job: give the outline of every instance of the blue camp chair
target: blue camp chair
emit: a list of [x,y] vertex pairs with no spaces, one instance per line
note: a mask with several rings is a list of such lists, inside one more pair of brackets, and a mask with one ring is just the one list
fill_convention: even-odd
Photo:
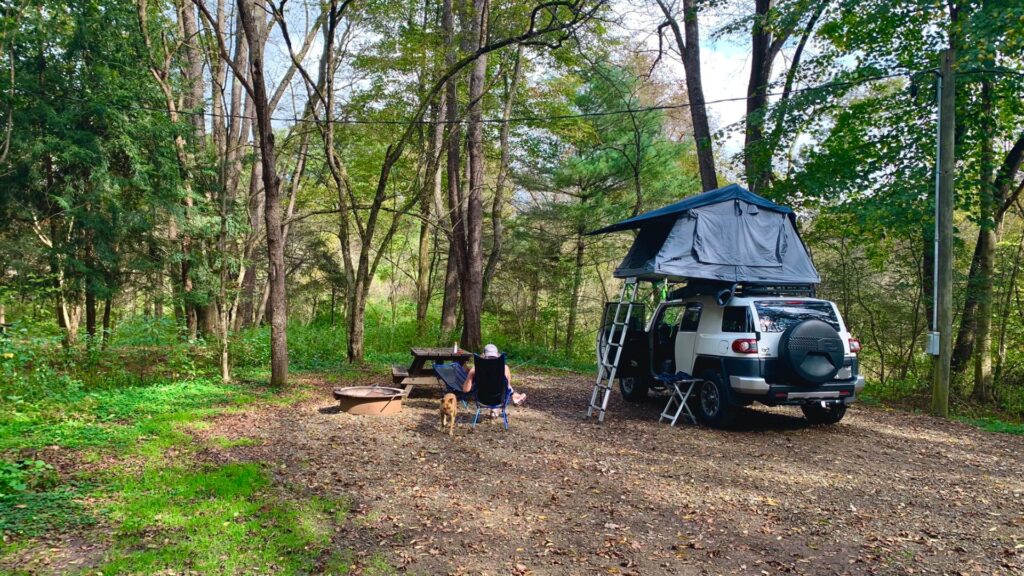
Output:
[[474,368],[475,372],[472,392],[476,403],[476,411],[473,421],[473,427],[478,423],[481,409],[500,409],[504,427],[507,431],[509,425],[507,410],[507,404],[511,395],[508,381],[505,376],[505,354],[497,358],[485,358],[474,354]]

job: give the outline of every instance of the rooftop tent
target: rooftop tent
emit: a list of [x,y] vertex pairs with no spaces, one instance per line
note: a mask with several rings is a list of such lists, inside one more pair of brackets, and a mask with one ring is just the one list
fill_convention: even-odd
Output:
[[703,279],[730,282],[800,284],[817,284],[820,278],[796,229],[793,211],[754,194],[735,184],[697,195],[592,232],[593,235],[637,228],[638,233],[630,250],[615,271],[615,277],[636,277],[652,280],[668,280]]

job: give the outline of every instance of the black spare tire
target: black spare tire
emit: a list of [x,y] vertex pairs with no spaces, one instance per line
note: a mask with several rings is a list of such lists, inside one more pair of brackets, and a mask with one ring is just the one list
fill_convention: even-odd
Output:
[[844,355],[844,347],[837,331],[831,325],[819,320],[805,320],[792,326],[783,333],[780,342],[779,357],[789,375],[799,383],[810,384],[820,384],[833,380],[843,363]]

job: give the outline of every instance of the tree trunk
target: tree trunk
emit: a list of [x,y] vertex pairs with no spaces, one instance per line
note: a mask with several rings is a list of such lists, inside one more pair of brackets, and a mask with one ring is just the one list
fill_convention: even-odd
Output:
[[[457,319],[457,306],[463,283],[461,276],[466,267],[466,237],[460,176],[461,160],[461,128],[459,123],[451,123],[449,127],[447,159],[446,163],[448,208],[451,222],[451,230],[441,322],[442,333],[447,336],[454,331]],[[445,39],[445,63],[449,68],[455,64],[457,47],[455,42],[454,19],[452,0],[443,0],[443,27]],[[458,119],[458,101],[457,80],[453,77],[448,80],[446,87],[447,119]]]
[[[772,40],[771,29],[767,21],[771,7],[771,0],[755,0],[755,18],[752,28],[751,70],[747,89],[744,154],[744,165],[747,183],[751,191],[759,194],[767,186],[770,169],[770,154],[766,156],[763,149],[763,132],[768,99],[767,92],[774,56],[770,51]],[[769,162],[769,168],[764,166]]]
[[76,344],[81,316],[81,305],[77,302],[69,302],[65,294],[62,281],[58,288],[58,300],[57,307],[58,325],[64,335],[62,342],[65,348],[71,348]]
[[[216,337],[219,333],[219,311],[217,301],[212,301],[204,305],[196,308],[196,312],[198,327],[198,333],[207,338]],[[225,259],[228,256],[224,254]]]
[[261,236],[263,215],[262,213],[263,201],[262,171],[257,158],[251,169],[250,178],[248,212],[250,231],[250,237],[244,246],[242,259],[245,270],[243,276],[237,309],[234,320],[234,331],[252,326],[255,321],[254,317],[257,279],[256,268],[253,261],[258,244],[257,239]]
[[330,318],[330,324],[332,328],[336,326],[335,316],[337,293],[337,287],[332,284],[331,291]]
[[[430,218],[433,204],[440,198],[443,181],[440,165],[444,134],[444,121],[446,117],[445,98],[443,93],[431,111],[435,122],[432,127],[428,149],[428,177],[424,179],[420,201],[420,216],[421,216],[416,284],[417,302],[417,333],[421,335],[426,332],[426,319],[430,302],[431,240]],[[440,221],[440,212],[437,217]]]
[[249,57],[250,76],[259,134],[261,162],[265,192],[265,222],[267,239],[269,298],[269,312],[271,327],[271,385],[282,386],[287,383],[288,361],[287,338],[287,312],[284,251],[279,193],[280,183],[275,164],[276,160],[275,139],[263,71],[263,48],[259,40],[256,17],[252,0],[238,0],[239,15],[250,46]]
[[[183,101],[183,107],[189,111],[189,117],[192,127],[192,149],[199,149],[204,146],[205,134],[205,84],[203,78],[204,55],[201,47],[196,8],[192,3],[182,1],[179,13],[185,47],[186,64],[184,78],[187,88]],[[187,333],[189,338],[195,338],[199,333],[199,314],[192,299],[193,283],[191,276],[191,260],[193,256],[193,239],[186,230],[181,236],[182,261],[181,266],[181,283],[183,288]],[[193,190],[190,186],[186,187],[184,216],[187,222],[190,218],[194,203],[192,195]]]
[[502,212],[504,208],[505,200],[504,196],[509,166],[509,121],[521,71],[521,63],[523,46],[519,45],[516,52],[513,69],[506,88],[506,94],[502,114],[503,123],[501,125],[499,137],[500,159],[496,181],[491,217],[493,239],[492,248],[487,260],[483,278],[482,299],[485,300],[503,250],[503,225]]
[[[111,318],[112,298],[108,296],[104,301],[104,306],[102,318],[102,331],[101,336],[102,342],[102,346],[105,350],[111,333]],[[0,323],[2,323],[2,319],[0,319]]]
[[976,401],[983,402],[991,400],[992,373],[991,340],[993,283],[992,278],[994,268],[995,248],[998,239],[996,230],[985,230],[979,241],[982,253],[979,263],[980,289],[977,312],[976,333],[974,388],[972,395]]
[[348,331],[347,353],[349,362],[360,362],[364,359],[365,317],[366,297],[367,293],[363,287],[363,282],[357,280],[356,285],[351,288],[348,309]]
[[421,220],[419,233],[418,248],[416,286],[416,312],[417,334],[422,335],[426,329],[426,319],[430,300],[429,285],[430,249],[430,233],[428,220],[430,216],[430,202],[420,201],[420,214]]
[[991,400],[992,375],[991,334],[993,303],[993,279],[995,264],[995,252],[1000,230],[995,226],[995,191],[993,187],[994,158],[992,126],[992,87],[990,79],[982,78],[981,86],[982,125],[985,132],[981,142],[980,167],[981,176],[980,191],[981,218],[978,244],[980,253],[979,268],[980,283],[975,358],[975,380],[972,396],[976,401],[985,402]]
[[569,305],[569,312],[565,343],[567,355],[571,356],[573,350],[577,319],[580,294],[582,282],[582,271],[584,263],[584,255],[585,245],[583,233],[586,231],[581,229],[577,234],[575,263],[573,274],[571,297]]
[[[97,323],[96,296],[93,287],[87,286],[85,299],[86,313],[86,326],[88,338],[88,346],[92,346],[97,335]],[[92,283],[88,281],[86,283]]]
[[683,62],[687,93],[690,109],[698,160],[698,164],[703,192],[718,188],[713,149],[713,142],[709,124],[702,84],[702,75],[700,65],[700,42],[697,0],[683,0],[683,27],[679,26],[678,20],[664,0],[658,0],[659,5],[666,19],[666,23],[671,29]]
[[1024,251],[1024,229],[1022,229],[1019,239],[1012,269],[999,317],[1001,318],[997,356],[993,379],[994,382],[999,382],[1002,377],[1007,348],[1006,343],[1007,328],[1010,322],[1011,304],[1013,296],[1016,290],[1016,283],[1020,268],[1021,258]]
[[441,333],[445,336],[450,335],[455,329],[457,321],[457,312],[459,304],[459,294],[461,284],[459,278],[456,252],[454,240],[449,246],[445,272],[444,287],[441,315]]
[[[983,284],[980,269],[982,254],[985,248],[982,238],[984,230],[980,230],[969,271],[966,296],[960,318],[960,323],[951,361],[951,373],[958,373],[965,368],[972,356],[974,349],[980,289]],[[992,188],[995,208],[992,225],[997,231],[1001,226],[1006,212],[1016,201],[1021,191],[1021,186],[1011,193],[1011,188],[1014,184],[1024,158],[1024,134],[1021,134],[1005,157],[996,175]]]
[[[483,262],[482,242],[483,214],[482,207],[484,180],[483,106],[482,102],[487,64],[487,58],[485,54],[478,57],[474,63],[470,76],[469,95],[470,106],[468,117],[469,194],[467,200],[466,229],[467,243],[465,275],[461,277],[464,322],[463,339],[466,349],[479,350],[482,346],[481,321],[482,308]],[[487,44],[489,0],[474,0],[472,33],[475,41],[474,47],[477,51]]]

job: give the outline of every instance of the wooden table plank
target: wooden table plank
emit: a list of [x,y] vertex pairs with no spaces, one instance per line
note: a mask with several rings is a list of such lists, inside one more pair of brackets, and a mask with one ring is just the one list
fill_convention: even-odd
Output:
[[[433,369],[433,364],[448,362],[458,362],[463,364],[472,358],[472,353],[461,349],[455,353],[452,348],[437,348],[413,347],[410,351],[413,359],[408,371],[408,375],[399,383],[405,386],[406,395],[415,384],[443,384]],[[431,363],[430,368],[426,366],[427,362]]]

